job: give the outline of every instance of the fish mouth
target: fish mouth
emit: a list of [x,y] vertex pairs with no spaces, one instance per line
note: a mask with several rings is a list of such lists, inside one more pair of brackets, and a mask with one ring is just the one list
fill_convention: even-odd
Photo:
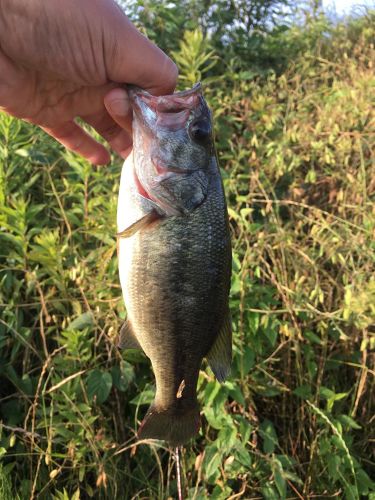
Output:
[[174,130],[183,127],[189,118],[191,111],[197,107],[202,97],[202,88],[201,83],[197,83],[192,88],[177,92],[173,94],[159,96],[155,96],[144,90],[137,87],[128,86],[128,93],[135,113],[140,120],[147,125],[152,126],[159,126]]

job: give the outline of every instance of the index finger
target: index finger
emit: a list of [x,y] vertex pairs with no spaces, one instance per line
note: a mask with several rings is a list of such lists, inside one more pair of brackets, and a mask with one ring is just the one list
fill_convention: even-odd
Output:
[[124,13],[117,20],[117,26],[112,34],[115,38],[116,42],[116,49],[110,62],[107,66],[108,75],[111,80],[117,82],[134,84],[142,88],[155,95],[160,95],[173,93],[176,85],[178,74],[177,66],[166,54],[141,33],[130,21]]

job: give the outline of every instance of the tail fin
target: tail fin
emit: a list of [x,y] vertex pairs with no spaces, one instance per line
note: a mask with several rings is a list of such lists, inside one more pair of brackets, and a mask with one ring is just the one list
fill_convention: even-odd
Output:
[[148,411],[139,429],[138,434],[138,439],[157,439],[166,441],[173,447],[182,445],[198,433],[200,426],[200,417],[198,407],[187,410],[183,410],[172,408],[164,410],[158,410],[156,406],[152,405]]

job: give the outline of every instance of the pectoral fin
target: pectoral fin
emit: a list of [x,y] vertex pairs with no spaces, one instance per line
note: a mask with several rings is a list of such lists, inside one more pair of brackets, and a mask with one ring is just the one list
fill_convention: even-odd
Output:
[[130,322],[126,320],[121,327],[117,347],[121,349],[142,349],[132,329]]
[[128,227],[118,233],[117,232],[117,237],[122,238],[127,238],[133,235],[140,230],[148,225],[155,220],[160,217],[157,213],[157,212],[153,210],[132,224]]
[[223,383],[229,374],[231,365],[232,355],[232,336],[230,314],[229,309],[222,327],[214,343],[206,356],[208,362],[218,381]]

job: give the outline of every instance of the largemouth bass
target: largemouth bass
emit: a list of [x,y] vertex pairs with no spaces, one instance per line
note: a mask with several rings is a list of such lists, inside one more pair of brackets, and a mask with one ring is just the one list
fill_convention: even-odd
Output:
[[139,429],[138,437],[162,439],[174,447],[183,444],[197,433],[200,426],[199,407],[196,394],[197,382],[202,359],[206,358],[217,379],[222,382],[230,372],[231,356],[231,326],[228,303],[231,269],[231,247],[225,198],[213,140],[211,115],[199,84],[189,90],[166,96],[155,97],[139,89],[130,89],[129,94],[133,108],[133,151],[123,165],[118,204],[118,249],[120,280],[127,312],[127,321],[120,330],[119,348],[140,348],[150,358],[156,379],[156,396]]

